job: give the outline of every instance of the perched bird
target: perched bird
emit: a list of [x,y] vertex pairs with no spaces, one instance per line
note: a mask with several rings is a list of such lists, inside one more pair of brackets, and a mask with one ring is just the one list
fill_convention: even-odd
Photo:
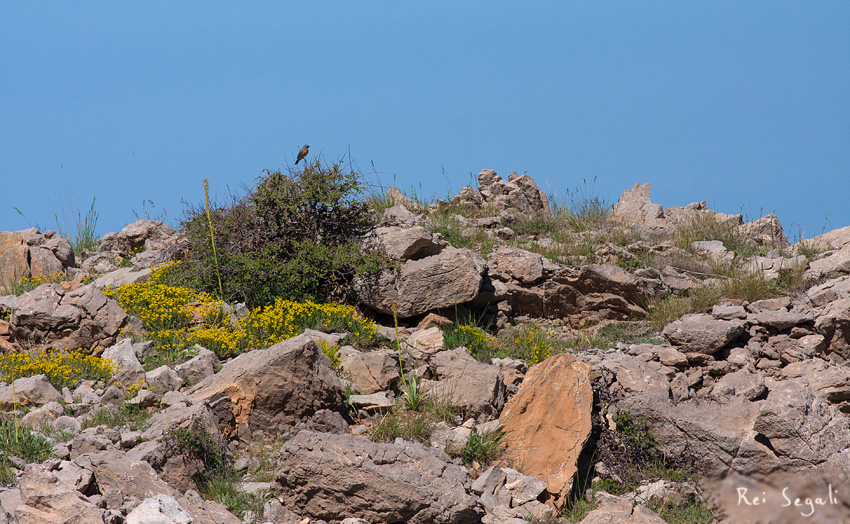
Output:
[[299,152],[297,156],[297,159],[295,163],[296,165],[300,162],[299,161],[306,157],[308,153],[309,145],[305,144],[301,150]]

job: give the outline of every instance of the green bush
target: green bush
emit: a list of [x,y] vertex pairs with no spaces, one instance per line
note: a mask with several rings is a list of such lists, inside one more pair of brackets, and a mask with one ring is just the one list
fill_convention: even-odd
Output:
[[[299,171],[292,169],[287,173],[267,171],[256,186],[242,198],[233,198],[229,205],[210,207],[224,301],[243,301],[252,307],[273,303],[275,299],[329,301],[350,299],[350,280],[355,274],[374,273],[384,266],[385,257],[379,252],[363,252],[358,241],[360,233],[369,223],[368,206],[357,198],[363,189],[360,175],[348,170],[340,161],[326,167],[318,160]],[[188,208],[182,227],[189,242],[187,258],[194,263],[177,265],[171,278],[217,295],[219,290],[216,266],[205,207]]]

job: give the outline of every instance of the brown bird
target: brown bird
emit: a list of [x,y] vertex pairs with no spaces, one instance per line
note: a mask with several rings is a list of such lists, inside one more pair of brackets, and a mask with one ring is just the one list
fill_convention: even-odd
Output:
[[297,159],[295,163],[296,165],[300,162],[299,161],[306,157],[308,153],[309,145],[305,144],[301,150],[299,152],[297,156]]

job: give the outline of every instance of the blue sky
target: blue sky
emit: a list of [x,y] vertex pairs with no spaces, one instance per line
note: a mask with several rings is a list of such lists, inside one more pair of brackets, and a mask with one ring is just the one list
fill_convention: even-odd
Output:
[[47,2],[0,2],[0,230],[57,227],[53,215],[86,210],[95,197],[99,234],[116,231],[145,212],[167,212],[167,221],[176,225],[186,202],[202,202],[204,177],[218,199],[255,182],[265,169],[285,169],[305,142],[328,159],[349,153],[372,184],[396,185],[424,196],[454,194],[482,169],[530,174],[546,190],[561,193],[596,179],[589,190],[612,202],[636,182],[652,182],[652,199],[666,207],[705,200],[712,209],[754,217],[775,211],[792,239],[850,224],[850,3],[844,1],[558,2]]

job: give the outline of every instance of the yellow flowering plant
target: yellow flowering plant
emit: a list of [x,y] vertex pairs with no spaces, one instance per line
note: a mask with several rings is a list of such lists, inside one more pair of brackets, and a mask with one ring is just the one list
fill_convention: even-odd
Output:
[[74,351],[69,351],[62,349],[52,349],[38,353],[31,353],[23,352],[0,355],[0,380],[9,383],[17,379],[41,374],[45,375],[52,385],[60,390],[64,387],[73,387],[82,380],[107,380],[113,375],[117,368],[111,360],[85,354],[82,349]]
[[116,299],[125,310],[141,319],[150,337],[161,351],[173,352],[197,344],[212,350],[220,357],[227,357],[250,349],[267,347],[297,335],[309,328],[323,331],[348,332],[352,343],[361,345],[374,337],[377,328],[373,322],[360,316],[353,307],[339,304],[320,304],[309,301],[300,302],[278,299],[272,304],[254,309],[236,322],[231,322],[224,303],[207,294],[184,287],[165,284],[163,278],[170,266],[166,265],[153,272],[148,281],[106,290],[107,294]]

